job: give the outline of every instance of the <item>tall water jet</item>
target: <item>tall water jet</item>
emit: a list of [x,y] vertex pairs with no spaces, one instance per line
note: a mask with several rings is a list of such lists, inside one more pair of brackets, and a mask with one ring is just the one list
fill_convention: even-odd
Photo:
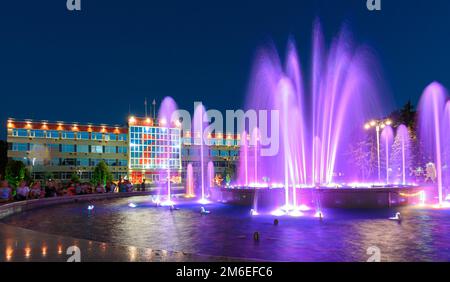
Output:
[[[209,161],[207,166],[208,178],[208,191],[210,191],[210,188],[214,187],[215,181],[214,169],[214,165],[212,161]],[[209,195],[209,192],[208,193]]]
[[391,126],[386,126],[383,130],[381,134],[381,137],[385,154],[385,160],[386,180],[386,184],[390,184],[390,176],[389,178],[390,170],[390,159],[391,147],[393,142],[394,136],[393,130]]
[[193,168],[192,163],[190,163],[187,165],[186,178],[186,196],[190,198],[194,197],[195,196],[194,189],[194,181]]
[[423,151],[427,159],[433,161],[435,165],[437,181],[439,207],[443,205],[443,179],[442,170],[443,162],[442,153],[444,148],[443,144],[446,144],[448,141],[443,133],[444,122],[443,124],[446,99],[448,98],[446,89],[442,85],[437,82],[433,82],[425,89],[419,103],[419,137],[423,147]]
[[[448,141],[443,143],[443,157],[445,169],[446,170],[442,172],[443,174],[443,184],[447,189],[447,193],[449,192],[450,186],[450,142],[447,140]],[[443,132],[446,134],[447,138],[450,131],[450,101],[447,101],[445,109],[444,118],[443,122],[444,126]],[[449,196],[445,195],[444,199],[447,199],[448,197]]]
[[205,169],[204,160],[205,154],[204,150],[205,140],[207,139],[204,135],[204,126],[207,120],[205,116],[206,114],[205,108],[202,104],[198,104],[195,109],[194,114],[193,120],[194,138],[194,145],[199,146],[200,150],[200,178],[201,192],[201,196],[200,203],[206,203],[208,202],[206,198],[205,189]]
[[252,137],[254,144],[253,148],[254,156],[254,183],[258,184],[259,183],[258,174],[258,149],[259,135],[258,128],[254,128],[253,131]]
[[[178,118],[177,113],[177,106],[175,101],[170,97],[165,97],[162,102],[160,108],[158,112],[158,119],[157,124],[164,129],[163,133],[169,135],[163,139],[166,140],[171,140],[170,135],[170,128]],[[172,203],[171,196],[171,171],[170,156],[170,152],[166,151],[163,155],[164,159],[164,166],[167,170],[165,172],[161,172],[162,175],[166,174],[167,184],[167,203]],[[150,132],[146,133],[150,136]]]
[[[284,184],[284,201],[287,206],[295,206],[297,202],[295,188],[307,185],[320,186],[332,184],[336,175],[351,177],[355,170],[355,164],[346,156],[347,147],[356,134],[364,135],[360,128],[368,120],[380,115],[378,104],[377,77],[370,73],[376,65],[368,49],[353,46],[347,32],[343,31],[332,43],[328,53],[323,42],[320,26],[315,24],[314,31],[312,82],[308,84],[310,91],[305,91],[299,60],[294,41],[289,39],[285,64],[281,63],[277,52],[273,46],[269,46],[258,53],[248,94],[247,107],[256,110],[278,110],[279,120],[270,119],[269,124],[276,121],[280,131],[278,154],[271,156],[259,156],[258,161],[258,178],[270,178],[271,182]],[[259,131],[263,125],[259,124]]]
[[247,187],[251,184],[249,179],[250,175],[249,162],[249,144],[248,135],[246,131],[244,130],[240,135],[240,146],[239,157],[238,178],[238,183]]
[[401,183],[406,186],[407,182],[407,167],[409,166],[410,150],[410,137],[408,129],[405,125],[401,125],[397,128],[395,142],[394,140],[392,159],[393,167],[401,167]]

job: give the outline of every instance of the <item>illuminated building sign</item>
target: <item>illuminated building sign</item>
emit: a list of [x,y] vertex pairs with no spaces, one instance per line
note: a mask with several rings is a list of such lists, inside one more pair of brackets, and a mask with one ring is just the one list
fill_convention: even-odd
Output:
[[132,125],[129,129],[130,139],[130,168],[134,170],[157,170],[162,169],[181,170],[181,133],[179,128],[154,127],[152,126],[136,126]]

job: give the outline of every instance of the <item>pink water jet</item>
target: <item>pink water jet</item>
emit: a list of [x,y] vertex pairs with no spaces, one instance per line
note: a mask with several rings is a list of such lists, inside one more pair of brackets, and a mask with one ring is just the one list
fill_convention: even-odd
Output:
[[435,164],[437,181],[438,195],[438,205],[443,206],[443,159],[443,153],[446,147],[448,147],[448,132],[446,127],[449,123],[446,119],[445,111],[447,111],[446,106],[446,101],[448,98],[447,90],[440,84],[436,82],[433,82],[425,89],[419,103],[419,137],[422,144],[422,148],[426,158]]
[[[162,102],[160,108],[158,112],[158,119],[157,124],[161,127],[165,128],[165,132],[168,136],[163,139],[167,140],[171,140],[170,135],[170,128],[177,118],[176,114],[178,108],[176,102],[170,97],[165,97]],[[167,205],[173,204],[171,200],[171,171],[170,156],[170,152],[168,151],[163,154],[164,160],[164,166],[166,169],[166,171],[160,173],[160,178],[166,174],[167,184]]]
[[410,136],[408,128],[404,125],[401,125],[397,128],[395,140],[393,145],[392,160],[392,166],[397,169],[399,168],[401,171],[401,184],[406,185],[408,181],[407,178],[407,168],[411,166],[410,154],[411,156],[410,148],[411,144],[410,140]]
[[[285,191],[284,196],[285,207],[295,208],[300,204],[296,191],[297,187],[310,186],[324,186],[334,183],[338,175],[352,180],[356,165],[345,155],[350,142],[359,134],[365,134],[360,130],[366,121],[380,115],[378,104],[379,92],[376,85],[380,84],[373,72],[376,66],[369,49],[353,45],[348,34],[345,30],[333,41],[328,51],[325,46],[320,26],[315,24],[313,36],[313,53],[312,70],[309,83],[304,84],[305,77],[302,73],[295,43],[291,38],[288,43],[285,63],[282,64],[276,49],[270,45],[258,52],[248,93],[247,108],[255,110],[279,110],[279,152],[273,156],[257,156],[254,160],[257,172],[254,173],[256,182],[260,179],[270,179],[270,183],[283,183]],[[245,175],[240,174],[238,181],[242,185],[248,185],[249,160],[244,150],[244,161],[240,163],[239,170],[246,171]],[[276,121],[269,118],[268,123],[257,125],[261,134],[263,126],[270,128]],[[260,151],[265,148],[261,143],[256,143]],[[246,128],[246,132],[252,132],[255,128]]]
[[191,197],[195,197],[194,186],[194,181],[193,168],[192,163],[190,163],[187,165],[186,178],[186,197],[193,198]]
[[207,203],[205,189],[205,147],[206,147],[204,143],[207,138],[204,134],[205,123],[207,123],[206,112],[204,107],[201,103],[195,108],[193,120],[194,145],[199,147],[200,153],[200,180],[196,183],[200,183],[201,192],[200,193],[201,198],[199,203]]
[[382,147],[384,150],[385,163],[386,179],[386,185],[390,184],[390,158],[392,143],[393,145],[394,134],[393,130],[391,126],[386,126],[383,130],[381,134],[382,143]]

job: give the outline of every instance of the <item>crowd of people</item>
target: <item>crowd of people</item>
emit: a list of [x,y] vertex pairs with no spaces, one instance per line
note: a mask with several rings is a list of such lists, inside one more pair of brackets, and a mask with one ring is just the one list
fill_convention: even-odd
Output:
[[97,183],[97,185],[87,182],[81,183],[70,182],[66,184],[52,180],[47,180],[43,186],[40,181],[29,183],[26,181],[21,181],[17,187],[18,188],[14,188],[5,180],[0,182],[0,203],[6,203],[14,201],[20,201],[54,197],[71,196],[89,194],[114,193],[133,192],[134,188],[133,184],[127,180],[120,179],[117,183],[111,182],[107,182],[105,186],[101,183]]

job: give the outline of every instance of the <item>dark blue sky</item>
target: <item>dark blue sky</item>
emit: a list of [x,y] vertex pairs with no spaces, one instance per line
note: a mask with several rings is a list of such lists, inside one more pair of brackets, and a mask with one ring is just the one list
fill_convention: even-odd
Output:
[[[192,109],[194,100],[202,100],[209,108],[230,109],[242,107],[255,51],[270,38],[283,51],[290,33],[296,38],[302,60],[309,61],[312,24],[315,18],[320,18],[328,40],[340,29],[343,22],[348,23],[357,42],[370,45],[379,59],[385,81],[397,106],[401,106],[409,99],[416,103],[424,87],[435,79],[450,87],[450,0],[382,0],[383,8],[382,12],[368,12],[364,0],[294,0],[290,1],[278,0],[207,0],[154,1],[82,0],[83,12],[70,12],[66,10],[66,0],[27,0],[23,1],[3,1],[0,7],[0,94],[2,106],[0,119],[5,126],[7,117],[102,123],[124,123],[130,106],[133,113],[143,113],[143,97],[160,101],[163,96],[173,96],[182,108]],[[1,130],[0,138],[4,138],[5,130]]]

